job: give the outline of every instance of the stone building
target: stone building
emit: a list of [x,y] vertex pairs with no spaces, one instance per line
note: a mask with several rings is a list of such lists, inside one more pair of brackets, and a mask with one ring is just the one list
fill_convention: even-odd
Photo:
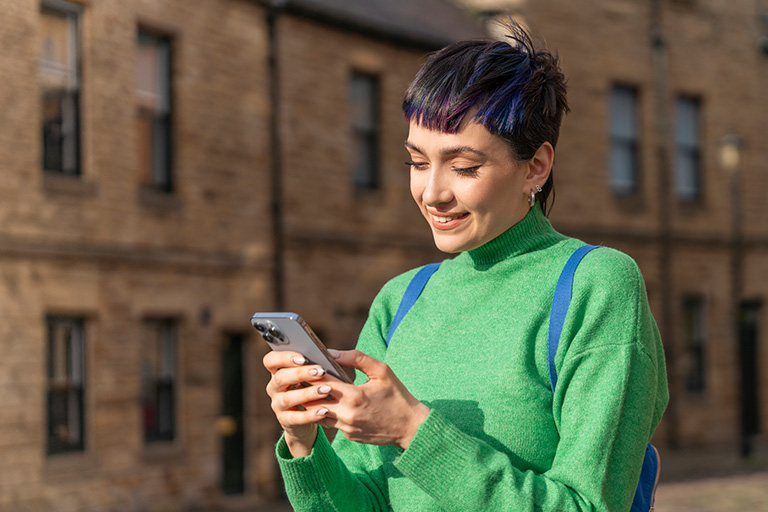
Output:
[[395,272],[435,257],[409,199],[401,146],[406,130],[399,113],[400,96],[427,51],[480,32],[460,10],[439,0],[419,2],[372,2],[209,0],[194,3],[183,0],[0,0],[0,105],[4,122],[0,130],[0,333],[0,509],[31,512],[238,509],[271,500],[280,492],[272,453],[278,430],[263,389],[268,377],[260,362],[266,348],[247,322],[252,312],[291,308],[305,316],[332,345],[351,346],[376,289]]
[[764,303],[768,295],[768,218],[765,207],[768,196],[768,147],[762,134],[768,129],[768,101],[765,94],[768,78],[768,5],[754,1],[702,2],[693,0],[601,1],[462,0],[467,7],[489,20],[509,13],[544,38],[550,48],[557,49],[569,82],[569,98],[572,110],[564,122],[555,167],[557,198],[550,219],[559,230],[593,243],[609,245],[629,253],[639,264],[647,282],[650,301],[665,343],[672,399],[655,439],[665,453],[716,450],[733,458],[741,454],[760,455],[765,462],[768,449],[768,333]]

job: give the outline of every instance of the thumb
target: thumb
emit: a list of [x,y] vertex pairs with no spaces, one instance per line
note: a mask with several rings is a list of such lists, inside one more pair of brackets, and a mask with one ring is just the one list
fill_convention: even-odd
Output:
[[380,378],[386,373],[387,365],[382,362],[377,360],[358,350],[350,350],[344,351],[328,350],[341,366],[354,368],[363,372],[370,378]]

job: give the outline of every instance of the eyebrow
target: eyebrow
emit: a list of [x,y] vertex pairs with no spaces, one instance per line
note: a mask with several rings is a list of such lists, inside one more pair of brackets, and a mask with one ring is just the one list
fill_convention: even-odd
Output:
[[[465,153],[470,153],[487,159],[487,155],[483,152],[470,146],[454,146],[441,149],[439,154],[443,157],[447,157],[459,155]],[[427,154],[424,150],[407,140],[404,143],[406,148],[416,151],[422,154]]]

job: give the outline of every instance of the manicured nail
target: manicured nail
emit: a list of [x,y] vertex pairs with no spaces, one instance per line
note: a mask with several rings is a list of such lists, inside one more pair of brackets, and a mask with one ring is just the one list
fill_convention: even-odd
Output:
[[335,359],[337,359],[339,356],[340,358],[341,352],[340,351],[333,349],[328,349],[329,354]]
[[320,408],[316,413],[316,415],[321,416],[325,416],[330,411],[326,408]]
[[307,363],[307,359],[303,357],[299,356],[295,357],[293,357],[292,360],[295,364],[299,365],[303,365]]
[[326,370],[325,369],[321,367],[322,368],[313,368],[309,371],[310,375],[315,376],[321,376],[325,374]]
[[319,394],[323,394],[323,395],[327,394],[331,392],[331,387],[327,385],[325,385],[318,388],[317,391]]

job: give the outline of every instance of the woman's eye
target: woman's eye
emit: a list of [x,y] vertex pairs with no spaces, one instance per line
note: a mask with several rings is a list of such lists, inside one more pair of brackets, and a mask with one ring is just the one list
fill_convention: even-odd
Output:
[[425,170],[428,165],[427,163],[423,162],[417,162],[410,160],[406,162],[405,163],[405,164],[413,169],[418,170]]
[[453,166],[452,170],[457,173],[461,175],[466,175],[471,176],[476,175],[478,170],[478,169],[482,166],[479,165],[475,166],[462,168],[454,167]]

